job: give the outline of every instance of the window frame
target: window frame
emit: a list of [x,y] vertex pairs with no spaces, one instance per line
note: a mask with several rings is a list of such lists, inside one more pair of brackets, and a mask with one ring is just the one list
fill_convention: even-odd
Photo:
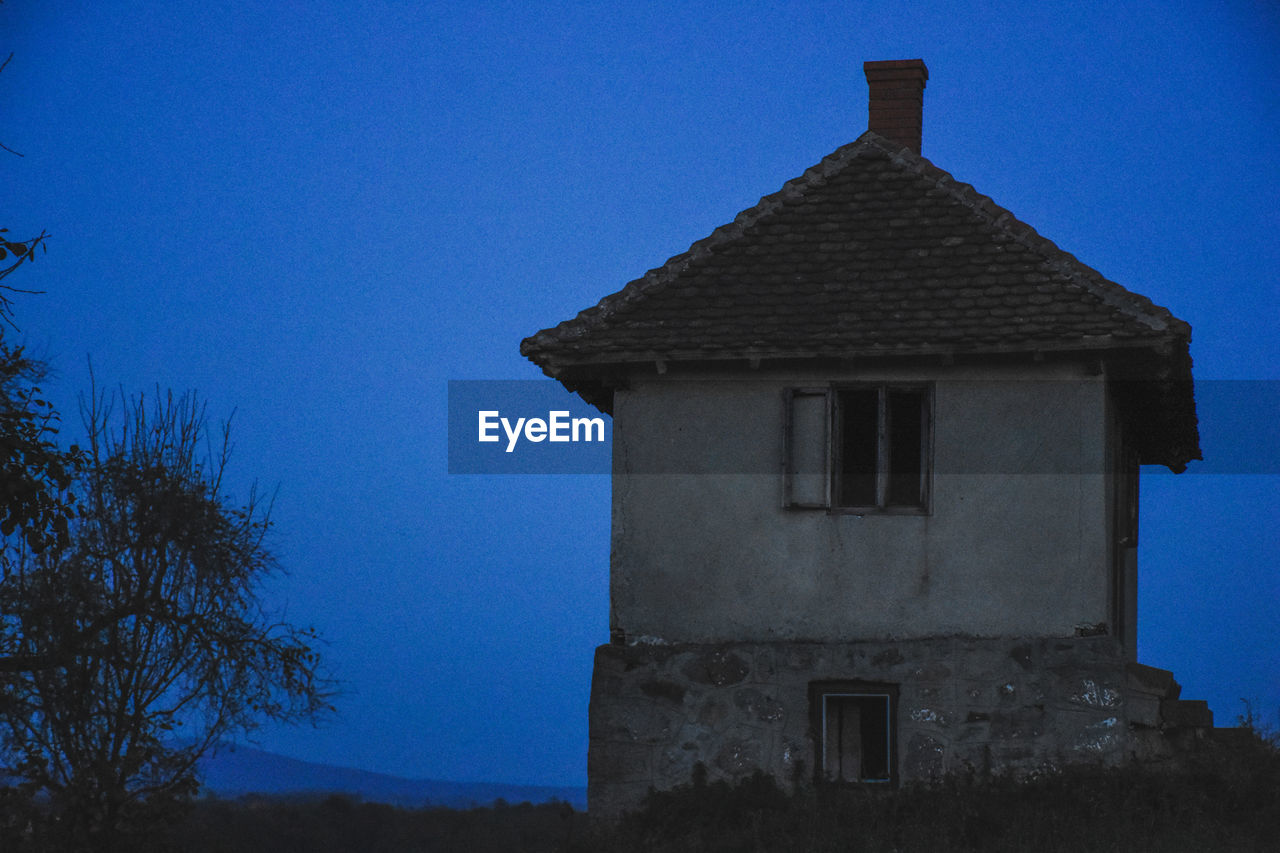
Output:
[[[784,440],[783,457],[784,507],[800,509],[828,509],[832,503],[831,480],[832,432],[833,422],[832,389],[827,386],[815,387],[792,387],[784,389]],[[796,398],[820,398],[823,411],[820,420],[822,431],[820,439],[822,462],[822,470],[818,472],[821,495],[817,500],[798,498],[797,491],[804,491],[803,486],[797,489],[797,479],[802,476],[812,476],[815,472],[797,471],[796,420]]]
[[[852,787],[857,786],[882,786],[897,788],[899,784],[898,759],[899,715],[899,684],[853,680],[824,680],[809,683],[810,720],[814,754],[814,781],[820,785]],[[888,778],[849,780],[832,779],[828,776],[826,765],[828,730],[827,732],[827,702],[828,698],[884,698],[886,710],[886,759]]]
[[[832,421],[828,432],[831,451],[831,479],[830,498],[832,511],[865,514],[870,512],[892,514],[929,514],[932,461],[932,405],[933,389],[931,383],[877,382],[840,384],[832,386],[831,411]],[[852,392],[876,391],[877,396],[875,504],[854,503],[846,504],[839,502],[842,491],[844,430],[845,420],[843,400]],[[919,393],[921,397],[919,452],[919,502],[910,504],[890,504],[890,480],[892,473],[889,457],[891,452],[889,394],[894,391]]]
[[[935,387],[933,382],[879,381],[834,383],[826,386],[790,387],[784,391],[783,505],[792,509],[824,509],[833,514],[931,515],[932,505]],[[843,462],[844,408],[851,393],[876,391],[875,503],[841,504]],[[921,398],[918,503],[904,504],[890,502],[891,418],[889,396],[893,391],[918,393]],[[801,441],[796,432],[795,414],[797,397],[824,397],[823,433],[820,437],[810,436],[810,440],[821,440],[825,451],[823,495],[820,500],[797,500],[796,480],[801,473],[795,469]]]

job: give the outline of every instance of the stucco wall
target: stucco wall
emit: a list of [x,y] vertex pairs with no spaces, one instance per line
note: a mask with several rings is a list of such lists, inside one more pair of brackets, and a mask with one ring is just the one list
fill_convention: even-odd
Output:
[[[615,395],[612,566],[612,627],[632,639],[697,642],[788,639],[825,641],[949,634],[1062,636],[1108,620],[1105,384],[1073,365],[1027,367],[791,375],[747,371],[716,376],[635,378]],[[837,382],[886,380],[934,382],[932,506],[928,515],[854,514],[816,509],[787,509],[782,506],[783,388]]]

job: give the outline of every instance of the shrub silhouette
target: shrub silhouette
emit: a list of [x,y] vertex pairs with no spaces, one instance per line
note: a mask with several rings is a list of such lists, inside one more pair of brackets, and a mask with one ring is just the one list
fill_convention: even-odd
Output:
[[1026,781],[974,774],[896,790],[802,785],[796,794],[787,793],[770,777],[757,773],[734,784],[708,780],[706,768],[696,768],[690,783],[670,791],[650,793],[641,809],[613,824],[591,824],[565,803],[513,804],[458,810],[441,808],[403,809],[339,795],[302,800],[271,799],[201,800],[170,841],[173,849],[194,853],[409,851],[568,853],[882,853],[954,853],[958,851],[1163,853],[1280,850],[1280,753],[1275,736],[1248,725],[1219,735],[1177,766],[1078,767]]
[[574,851],[607,850],[619,853],[756,853],[878,851],[941,853],[972,851],[1056,853],[1060,851],[1112,851],[1128,853],[1280,850],[1280,752],[1276,738],[1247,725],[1210,742],[1176,766],[1133,765],[1116,768],[1082,766],[1024,781],[1004,776],[952,776],[934,784],[909,786],[896,791],[858,787],[803,787],[795,794],[786,794],[772,779],[758,773],[736,784],[706,781],[704,769],[689,784],[668,792],[651,792],[641,809],[612,827],[600,827]]

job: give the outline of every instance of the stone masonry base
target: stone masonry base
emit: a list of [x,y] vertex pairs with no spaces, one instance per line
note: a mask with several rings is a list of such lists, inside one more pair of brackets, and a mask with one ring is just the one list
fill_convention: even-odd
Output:
[[1177,722],[1184,740],[1206,724],[1207,708],[1178,700],[1176,681],[1165,671],[1127,663],[1112,637],[986,639],[954,637],[915,640],[835,643],[772,642],[683,645],[607,645],[597,648],[591,694],[588,799],[592,817],[608,819],[639,806],[649,788],[666,789],[689,782],[696,763],[706,766],[709,779],[738,780],[760,769],[788,788],[813,782],[823,757],[811,685],[828,682],[889,684],[894,692],[892,765],[894,782],[924,781],[957,772],[1008,772],[1023,774],[1084,762],[1116,763],[1133,758],[1163,758],[1172,752],[1166,720]]

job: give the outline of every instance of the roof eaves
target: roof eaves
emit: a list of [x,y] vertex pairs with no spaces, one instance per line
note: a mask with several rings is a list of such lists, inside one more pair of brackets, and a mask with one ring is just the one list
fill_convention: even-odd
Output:
[[622,351],[595,353],[580,359],[562,353],[544,360],[544,372],[555,377],[564,369],[574,368],[718,361],[767,360],[771,362],[831,359],[943,357],[1049,353],[1059,353],[1169,349],[1177,338],[1170,334],[1157,338],[1130,338],[1111,335],[1092,335],[1070,340],[1029,340],[1006,343],[968,344],[961,347],[947,344],[895,345],[854,347],[807,348],[784,351],[754,348],[709,350],[705,347],[654,351]]

